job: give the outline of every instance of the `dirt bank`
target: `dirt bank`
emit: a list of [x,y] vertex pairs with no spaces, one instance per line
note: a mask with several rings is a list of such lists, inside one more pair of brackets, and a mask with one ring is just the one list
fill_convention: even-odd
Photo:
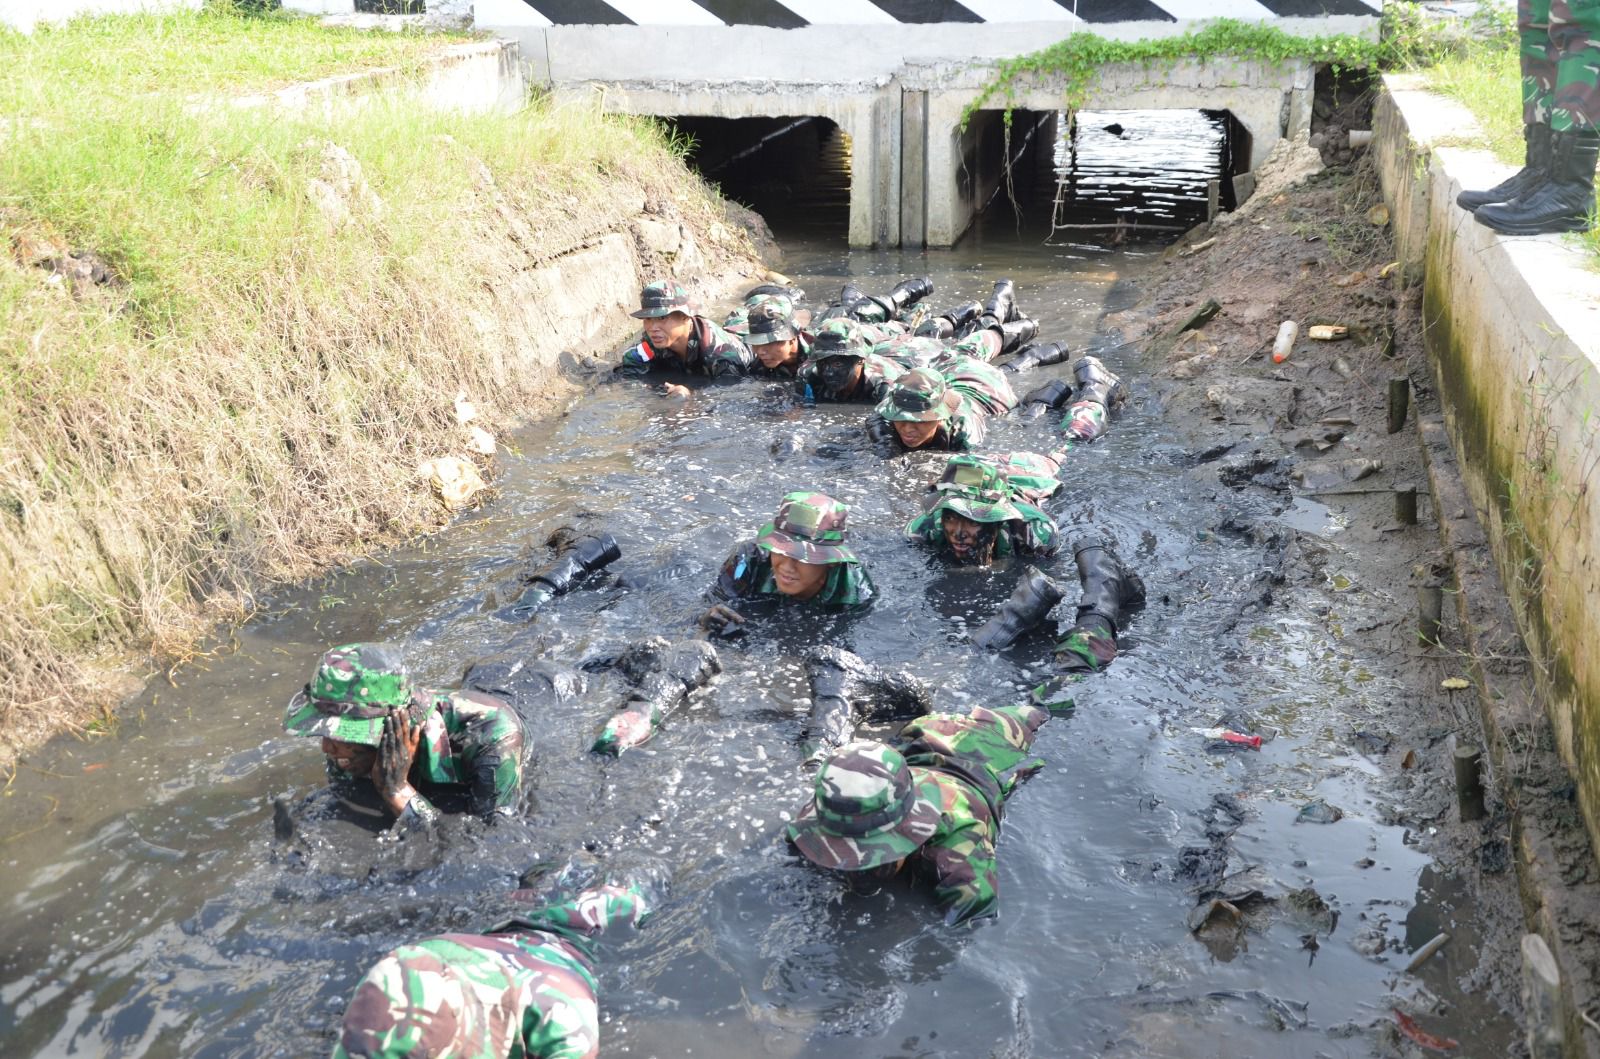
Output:
[[[1403,289],[1374,172],[1361,154],[1346,151],[1341,124],[1362,128],[1360,110],[1323,107],[1316,150],[1283,148],[1260,175],[1260,191],[1236,213],[1191,233],[1166,253],[1159,276],[1138,308],[1106,319],[1109,327],[1163,359],[1150,387],[1192,463],[1191,475],[1213,491],[1217,518],[1196,533],[1260,549],[1262,567],[1257,602],[1242,616],[1270,643],[1275,629],[1311,624],[1331,659],[1348,659],[1348,680],[1391,690],[1380,707],[1348,713],[1326,732],[1322,776],[1336,775],[1358,758],[1378,799],[1373,816],[1408,829],[1407,841],[1435,857],[1436,871],[1466,892],[1472,918],[1455,929],[1480,934],[1476,965],[1462,969],[1461,992],[1515,1013],[1519,1005],[1518,941],[1525,928],[1517,885],[1513,782],[1489,769],[1488,819],[1463,825],[1458,817],[1452,759],[1455,746],[1486,744],[1477,704],[1473,646],[1451,617],[1454,573],[1430,496],[1417,419],[1438,412],[1422,343],[1417,291]],[[1419,641],[1416,588],[1437,583],[1446,587],[1445,623],[1434,643]],[[1416,1048],[1384,1011],[1363,1028],[1381,1054],[1410,1055]],[[1394,1007],[1424,1021],[1445,1015],[1449,1005],[1427,991],[1407,992],[1399,975]],[[1409,380],[1411,410],[1398,433],[1387,429],[1390,379]],[[1406,525],[1397,518],[1394,489],[1406,483],[1418,487],[1419,524]],[[1284,320],[1298,323],[1298,336],[1281,364],[1271,350]],[[1346,329],[1336,342],[1310,338],[1314,324]],[[1329,511],[1328,525],[1308,526],[1304,511]],[[1361,912],[1358,932],[1371,926],[1370,909]]]
[[461,505],[441,503],[441,494],[469,494],[473,472],[493,481],[492,439],[566,392],[558,361],[622,341],[642,275],[670,270],[707,296],[763,274],[742,215],[734,217],[647,123],[535,106],[516,116],[427,115],[401,101],[338,117],[237,111],[182,116],[160,108],[120,119],[166,130],[130,148],[112,120],[84,131],[130,153],[104,159],[100,211],[81,188],[58,189],[21,171],[0,222],[0,302],[8,311],[0,348],[0,526],[0,762],[58,730],[82,732],[116,723],[111,708],[150,671],[187,656],[199,631],[247,613],[258,590],[438,527]]

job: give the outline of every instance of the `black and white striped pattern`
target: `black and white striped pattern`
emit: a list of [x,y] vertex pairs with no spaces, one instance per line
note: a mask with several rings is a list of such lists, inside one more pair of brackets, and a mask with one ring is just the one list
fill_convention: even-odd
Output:
[[1104,23],[1228,17],[1246,19],[1380,14],[1383,0],[524,0],[531,25],[589,25],[748,26],[787,29],[813,25],[891,25],[901,23]]

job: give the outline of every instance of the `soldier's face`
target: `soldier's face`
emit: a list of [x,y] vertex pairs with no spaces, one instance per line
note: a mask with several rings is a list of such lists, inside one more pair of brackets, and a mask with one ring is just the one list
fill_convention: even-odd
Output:
[[687,343],[693,329],[691,317],[684,313],[675,311],[663,317],[655,317],[644,320],[644,331],[651,345],[658,350],[668,350],[680,355],[687,351]]
[[962,564],[986,565],[993,560],[997,537],[992,524],[979,523],[947,509],[941,516],[941,527],[946,544],[956,560]]
[[844,394],[853,393],[859,382],[864,369],[863,361],[860,357],[836,356],[822,360],[819,370],[826,392],[833,394]]
[[774,552],[771,556],[772,569],[777,590],[783,595],[800,599],[809,599],[817,595],[825,585],[828,575],[828,565],[806,563],[786,555]]
[[929,443],[936,435],[940,425],[937,421],[917,422],[895,421],[893,426],[902,444],[908,449],[917,449]]
[[754,345],[752,350],[759,361],[767,370],[775,370],[784,367],[796,366],[799,361],[799,344],[796,338],[792,337],[784,340]]
[[370,774],[377,757],[376,749],[367,745],[345,742],[325,737],[321,739],[321,750],[338,769],[355,776],[366,776]]

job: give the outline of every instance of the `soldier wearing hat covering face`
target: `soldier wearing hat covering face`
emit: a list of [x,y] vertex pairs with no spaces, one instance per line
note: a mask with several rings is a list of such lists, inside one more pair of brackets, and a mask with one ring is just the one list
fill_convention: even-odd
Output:
[[1014,554],[1027,558],[1053,557],[1059,547],[1060,532],[1055,520],[1036,504],[1060,488],[1059,463],[1051,457],[1029,452],[1013,452],[997,458],[961,454],[951,457],[942,476],[924,502],[924,512],[906,524],[906,538],[930,545],[959,564],[980,566]]
[[428,691],[412,688],[399,648],[392,644],[346,644],[323,654],[309,683],[289,703],[283,724],[288,734],[320,738],[331,781],[372,781],[387,808],[405,828],[427,825],[439,812],[414,784],[466,786],[470,812],[485,818],[514,815],[521,804],[525,738],[523,723],[510,705],[479,691]]
[[806,360],[797,373],[795,385],[797,396],[808,404],[819,402],[880,402],[886,394],[891,384],[912,365],[874,352],[874,346],[882,332],[879,327],[841,318],[828,321],[819,328]]
[[[694,312],[692,302],[685,287],[670,279],[658,279],[646,285],[640,295],[641,308],[629,315],[645,321],[643,339],[624,352],[618,373],[631,377],[640,377],[661,371],[677,371],[711,378],[715,381],[736,381],[747,374],[755,361],[744,342],[709,319]],[[668,382],[665,386],[668,393],[687,393],[687,389]]]
[[785,495],[775,516],[753,540],[737,548],[724,563],[710,594],[716,602],[699,621],[707,630],[724,631],[745,619],[728,605],[735,601],[786,598],[827,607],[862,606],[870,601],[875,591],[865,568],[847,541],[848,506],[822,493],[799,491]]
[[358,985],[345,1012],[341,1034],[332,1059],[432,1059],[521,1056],[531,1059],[594,1059],[599,1053],[599,1025],[591,938],[620,923],[642,925],[651,908],[639,886],[606,883],[499,926],[487,934],[445,934],[398,947],[376,962]]
[[1027,755],[1038,728],[1049,718],[1046,710],[1029,704],[995,709],[975,708],[969,716],[935,712],[914,720],[899,733],[894,746],[874,741],[850,742],[827,759],[816,776],[813,797],[785,832],[797,852],[816,865],[867,880],[887,879],[905,866],[930,875],[947,925],[994,914],[998,885],[995,849],[1004,803],[1020,782],[1043,765]]

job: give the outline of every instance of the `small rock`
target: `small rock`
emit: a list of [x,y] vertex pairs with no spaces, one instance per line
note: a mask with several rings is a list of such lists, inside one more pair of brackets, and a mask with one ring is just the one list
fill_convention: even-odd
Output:
[[1296,822],[1323,824],[1330,824],[1341,819],[1343,815],[1342,810],[1319,799],[1302,807],[1296,817]]

